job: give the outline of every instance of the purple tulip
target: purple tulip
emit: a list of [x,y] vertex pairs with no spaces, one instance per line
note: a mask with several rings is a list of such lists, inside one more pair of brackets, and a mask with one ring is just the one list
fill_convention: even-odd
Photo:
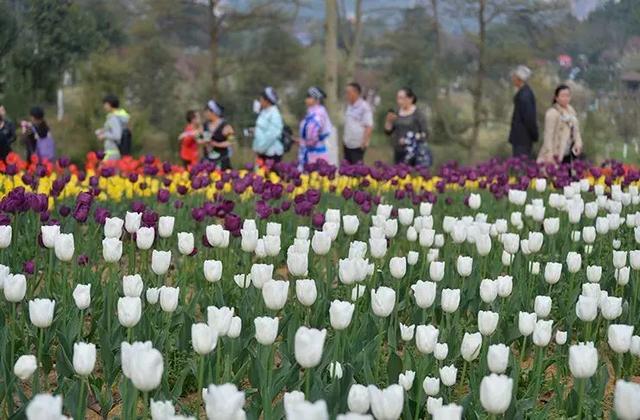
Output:
[[32,260],[28,260],[23,263],[23,272],[27,274],[34,274],[35,272],[35,262]]

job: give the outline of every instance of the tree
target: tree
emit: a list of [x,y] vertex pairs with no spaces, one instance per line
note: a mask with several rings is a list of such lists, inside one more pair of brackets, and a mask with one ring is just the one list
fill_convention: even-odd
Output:
[[338,11],[337,13],[337,0],[325,0],[325,72],[324,83],[327,96],[326,105],[330,115],[334,120],[337,116],[338,98],[338,60],[337,37]]

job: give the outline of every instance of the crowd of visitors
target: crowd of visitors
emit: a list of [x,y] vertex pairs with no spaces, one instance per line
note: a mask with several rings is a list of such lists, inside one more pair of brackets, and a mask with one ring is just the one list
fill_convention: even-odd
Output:
[[[324,104],[327,95],[320,87],[312,86],[307,90],[305,100],[306,112],[295,133],[285,123],[279,107],[279,97],[273,87],[266,87],[254,101],[253,109],[257,116],[254,127],[244,133],[252,138],[252,147],[257,165],[270,167],[281,159],[297,143],[297,159],[300,167],[322,160],[337,166],[339,162],[338,132]],[[224,106],[215,99],[209,99],[201,113],[194,109],[186,111],[186,124],[179,138],[179,157],[186,167],[201,161],[211,161],[220,170],[231,169],[231,158],[236,142],[236,131],[226,118]],[[418,96],[408,87],[402,87],[396,93],[396,106],[387,111],[383,127],[393,149],[393,162],[422,167],[430,167],[434,161],[429,144],[429,132],[426,114],[417,106]],[[543,141],[537,157],[538,163],[569,162],[581,156],[583,147],[577,115],[571,104],[571,91],[569,86],[562,84],[556,88],[552,104],[545,114]],[[512,71],[511,76],[516,92],[509,136],[513,156],[533,157],[533,147],[539,136],[535,95],[528,83],[532,71],[522,64]],[[19,134],[14,123],[8,118],[5,108],[0,103],[0,159],[6,159],[19,135],[23,142],[27,160],[34,156],[41,160],[55,160],[55,146],[54,139],[41,107],[36,106],[31,109],[29,120],[21,121]],[[345,107],[342,137],[343,160],[350,164],[362,162],[370,145],[374,126],[372,106],[363,96],[360,84],[351,81],[345,88]],[[102,99],[106,119],[103,127],[95,131],[97,138],[102,142],[106,160],[117,160],[131,153],[133,139],[129,125],[130,117],[117,96],[109,94]]]

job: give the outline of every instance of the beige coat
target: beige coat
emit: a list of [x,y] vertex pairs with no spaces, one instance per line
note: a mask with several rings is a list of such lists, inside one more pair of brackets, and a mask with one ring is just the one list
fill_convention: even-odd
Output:
[[538,162],[551,163],[560,161],[571,152],[572,144],[582,150],[582,141],[580,132],[579,123],[575,110],[569,105],[567,110],[555,104],[546,112],[544,130],[544,141],[538,155]]

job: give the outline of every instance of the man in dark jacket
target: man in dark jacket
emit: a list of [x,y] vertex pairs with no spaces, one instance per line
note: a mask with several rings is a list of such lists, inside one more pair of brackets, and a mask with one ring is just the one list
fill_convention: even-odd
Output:
[[16,137],[15,126],[11,121],[7,119],[6,115],[6,111],[3,105],[0,104],[0,160],[2,161],[6,160],[7,155],[11,152],[11,144],[15,141]]
[[514,98],[514,109],[512,117],[511,128],[509,136],[509,141],[512,146],[513,156],[520,156],[532,157],[532,144],[538,140],[538,132],[536,106],[534,93],[527,83],[527,81],[531,75],[531,70],[525,66],[520,65],[512,73],[512,80],[514,85],[518,90]]

